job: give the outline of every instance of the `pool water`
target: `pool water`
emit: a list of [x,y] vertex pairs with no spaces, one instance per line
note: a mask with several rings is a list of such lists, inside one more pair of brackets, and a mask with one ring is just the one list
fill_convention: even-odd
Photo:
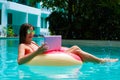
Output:
[[[66,66],[62,67],[54,66],[33,66],[23,65],[19,66],[17,63],[18,49],[18,39],[0,39],[0,49],[1,53],[0,54],[0,80],[119,80],[120,78],[119,73],[120,75],[120,61],[113,63],[98,64],[90,63],[84,63],[83,65],[79,66]],[[120,60],[120,46],[115,46],[117,47],[110,45],[112,46],[100,46],[96,45],[96,46],[83,45],[79,45],[82,49],[90,53],[94,54],[94,55],[103,58],[101,57],[114,58],[119,58]],[[35,39],[34,39],[40,46],[43,41],[43,39],[39,38]],[[69,47],[72,45],[66,44],[68,45],[63,45]]]

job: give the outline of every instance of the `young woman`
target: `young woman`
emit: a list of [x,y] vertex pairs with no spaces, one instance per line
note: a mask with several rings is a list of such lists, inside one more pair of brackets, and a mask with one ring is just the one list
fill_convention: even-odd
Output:
[[[44,53],[47,49],[46,45],[44,43],[42,46],[38,46],[33,40],[32,42],[32,39],[34,35],[34,27],[32,25],[25,23],[26,24],[22,24],[20,28],[19,41],[18,57],[18,64],[23,64],[27,62],[36,56],[40,54],[44,54]],[[115,62],[119,60],[117,59],[108,59],[106,58],[102,59],[104,58],[99,58],[93,55],[82,50],[77,46],[75,46],[77,45],[73,46],[64,51],[66,53],[72,53],[78,55],[81,59],[82,57],[83,62],[91,62],[98,63],[111,62]]]

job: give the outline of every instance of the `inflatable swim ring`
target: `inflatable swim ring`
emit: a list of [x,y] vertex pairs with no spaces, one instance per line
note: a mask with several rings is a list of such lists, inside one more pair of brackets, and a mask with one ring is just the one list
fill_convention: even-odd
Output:
[[82,63],[82,61],[80,57],[72,53],[64,53],[63,49],[64,50],[67,48],[63,48],[59,51],[51,51],[44,53],[46,54],[41,54],[33,58],[33,59],[26,63],[26,64],[30,65],[41,66],[69,66],[72,65],[70,66],[75,65],[81,65]]

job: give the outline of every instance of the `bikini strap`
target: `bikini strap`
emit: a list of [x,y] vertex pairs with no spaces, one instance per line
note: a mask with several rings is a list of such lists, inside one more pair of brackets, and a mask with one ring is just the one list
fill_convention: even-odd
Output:
[[32,43],[39,47],[38,43],[37,45],[34,41],[30,42]]

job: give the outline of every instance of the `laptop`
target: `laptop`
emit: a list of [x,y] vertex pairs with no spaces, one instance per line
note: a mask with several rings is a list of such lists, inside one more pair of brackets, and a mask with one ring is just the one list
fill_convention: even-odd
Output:
[[53,36],[44,36],[44,41],[47,45],[48,49],[47,51],[58,50],[62,49],[61,48],[61,35],[57,35]]

